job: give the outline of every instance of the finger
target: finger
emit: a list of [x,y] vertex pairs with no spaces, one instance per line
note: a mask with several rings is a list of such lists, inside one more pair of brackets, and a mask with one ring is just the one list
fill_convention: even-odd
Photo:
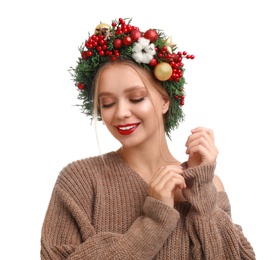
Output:
[[182,189],[186,188],[185,180],[182,175],[180,175],[177,173],[171,172],[166,173],[157,184],[154,182],[150,184],[149,189],[149,193],[154,197],[161,200],[165,198],[166,199],[172,197],[172,196],[174,192],[177,188]]
[[200,162],[203,164],[211,163],[215,163],[217,156],[218,152],[215,150],[210,150],[204,146],[202,145],[196,145],[198,146],[193,146],[189,151],[189,158],[192,158],[192,156],[196,156],[198,153],[200,156],[202,161]]
[[213,130],[209,128],[203,127],[199,127],[192,129],[191,132],[194,133],[202,131],[204,131],[211,135],[212,133],[213,135]]
[[177,188],[181,189],[185,188],[185,180],[182,175],[176,174],[169,174],[169,176],[167,175],[166,174],[164,179],[163,177],[161,184],[162,184],[162,190],[171,192],[172,191]]
[[214,154],[218,153],[218,150],[215,145],[212,141],[212,140],[204,136],[201,136],[195,139],[189,144],[187,149],[189,155],[189,151],[193,149],[193,147],[203,147],[208,150],[209,153],[214,153]]
[[206,133],[208,135],[214,140],[214,134],[212,130],[208,128],[200,127],[193,129],[191,131],[192,134],[201,133]]
[[181,180],[182,176],[178,174],[175,174],[172,178],[166,179],[165,179],[158,185],[154,187],[149,187],[148,192],[149,196],[150,196],[172,207],[174,207],[174,201],[175,193],[178,188],[180,189],[184,189],[186,187],[185,180]]
[[209,152],[209,150],[207,148],[200,144],[196,145],[195,145],[191,147],[189,151],[189,155],[191,156],[197,153],[198,153],[202,156],[206,156]]
[[208,149],[209,151],[216,150],[215,144],[214,143],[211,137],[205,132],[201,132],[199,133],[193,134],[192,138],[190,138],[188,144],[187,143],[187,148],[186,153],[189,154],[189,150],[193,148],[192,147],[196,146],[201,145]]
[[163,185],[164,185],[163,183],[167,181],[167,179],[172,177],[172,175],[182,176],[183,170],[182,166],[174,165],[168,165],[170,166],[165,166],[160,168],[159,171],[155,174],[150,183],[151,183],[152,186]]
[[166,166],[162,166],[156,173],[151,180],[155,185],[161,181],[164,177],[164,176],[168,174],[168,172],[173,172],[177,174],[181,174],[183,173],[183,169],[182,166],[178,165],[168,165]]
[[191,130],[192,135],[193,134],[198,133],[206,133],[213,141],[214,143],[215,137],[214,139],[214,134],[213,130],[208,128],[202,127],[198,127],[196,128]]

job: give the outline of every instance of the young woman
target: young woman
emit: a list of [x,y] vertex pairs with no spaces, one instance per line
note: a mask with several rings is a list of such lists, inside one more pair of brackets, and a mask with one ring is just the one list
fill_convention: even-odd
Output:
[[[218,151],[215,145],[213,131],[203,127],[194,128],[186,143],[187,162],[183,163],[177,160],[171,153],[167,144],[166,138],[182,118],[183,90],[184,79],[179,72],[182,68],[182,56],[194,58],[186,54],[174,53],[175,46],[156,30],[149,30],[149,33],[140,33],[138,38],[133,36],[138,29],[127,24],[122,18],[112,23],[112,28],[104,23],[98,26],[94,34],[87,40],[77,67],[73,69],[73,76],[80,90],[79,96],[83,101],[83,112],[96,118],[100,117],[110,132],[120,143],[120,148],[115,151],[89,158],[78,160],[66,166],[59,175],[53,191],[42,229],[41,259],[196,259],[255,259],[254,251],[244,235],[240,227],[232,222],[230,212],[230,204],[221,181],[214,173]],[[163,64],[166,68],[158,68]],[[116,44],[121,40],[121,45]]]

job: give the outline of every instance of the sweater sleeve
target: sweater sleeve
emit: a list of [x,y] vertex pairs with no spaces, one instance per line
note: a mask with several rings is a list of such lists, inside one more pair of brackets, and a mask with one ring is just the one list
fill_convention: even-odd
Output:
[[230,215],[230,207],[228,199],[225,192],[218,193],[213,182],[215,165],[207,165],[186,169],[184,175],[186,180],[187,188],[183,190],[183,194],[191,205],[190,210],[186,218],[186,226],[192,245],[192,254],[194,259],[234,259],[238,260],[243,259],[249,260],[256,259],[253,249],[245,237],[240,227],[232,222]]
[[227,213],[231,218],[231,206],[229,200],[229,199],[226,192],[225,191],[222,191],[218,192],[217,202],[217,206]]
[[170,234],[175,228],[180,217],[177,211],[150,197],[147,197],[143,207],[144,214],[136,219],[125,234],[106,232],[97,233],[92,223],[92,210],[94,198],[94,192],[89,195],[83,193],[87,188],[85,183],[80,182],[79,177],[72,182],[60,179],[64,178],[60,176],[54,188],[46,214],[42,229],[41,242],[41,259],[47,260],[70,259],[80,259],[84,260],[89,259],[152,259],[158,252]]

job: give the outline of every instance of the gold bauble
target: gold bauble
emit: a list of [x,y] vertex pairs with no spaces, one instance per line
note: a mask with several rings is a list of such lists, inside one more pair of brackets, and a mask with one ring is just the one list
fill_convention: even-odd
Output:
[[95,30],[95,34],[101,34],[102,33],[102,29],[105,29],[105,31],[110,30],[111,26],[105,23],[100,23],[100,24],[96,26]]
[[156,65],[154,70],[154,74],[157,79],[161,81],[165,81],[169,79],[171,77],[172,73],[172,68],[170,64],[165,62],[162,62]]

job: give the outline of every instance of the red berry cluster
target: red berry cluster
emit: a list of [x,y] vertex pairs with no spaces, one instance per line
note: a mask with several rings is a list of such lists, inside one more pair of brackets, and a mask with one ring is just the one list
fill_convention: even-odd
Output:
[[[180,79],[183,75],[182,68],[184,65],[182,62],[182,60],[184,57],[188,59],[193,59],[196,57],[193,55],[188,55],[186,51],[182,52],[179,52],[170,54],[168,51],[166,46],[163,46],[161,50],[158,53],[158,49],[156,47],[156,51],[158,54],[157,56],[163,61],[168,62],[172,68],[172,74],[169,80],[170,81],[174,80],[175,81],[179,81]],[[151,66],[153,66],[157,65],[157,63],[156,59],[153,59],[150,63]]]
[[175,99],[178,100],[179,100],[181,106],[183,106],[184,105],[185,97],[184,95],[178,96],[180,95],[175,95]]
[[[112,35],[112,32],[107,29],[91,36],[88,39],[85,43],[85,47],[87,48],[87,51],[82,51],[81,55],[84,60],[93,55],[93,49],[97,49],[96,50],[100,56],[109,56],[112,60],[116,60],[120,56],[119,49],[123,46],[129,46],[134,42],[138,40],[138,38],[142,36],[142,34],[139,29],[139,28],[126,23],[124,19],[119,18],[119,23],[112,22],[112,26],[114,29],[114,35]],[[114,50],[109,50],[107,45],[108,41],[112,36],[115,38],[113,42]],[[121,35],[125,35],[122,38]]]
[[87,41],[85,42],[85,46],[87,49],[87,51],[82,51],[81,55],[83,59],[87,59],[87,58],[92,56],[93,54],[93,49],[95,48],[97,52],[98,52],[100,56],[103,56],[108,53],[107,40],[105,40],[105,36],[102,34],[97,35],[93,34],[93,35],[89,37]]

